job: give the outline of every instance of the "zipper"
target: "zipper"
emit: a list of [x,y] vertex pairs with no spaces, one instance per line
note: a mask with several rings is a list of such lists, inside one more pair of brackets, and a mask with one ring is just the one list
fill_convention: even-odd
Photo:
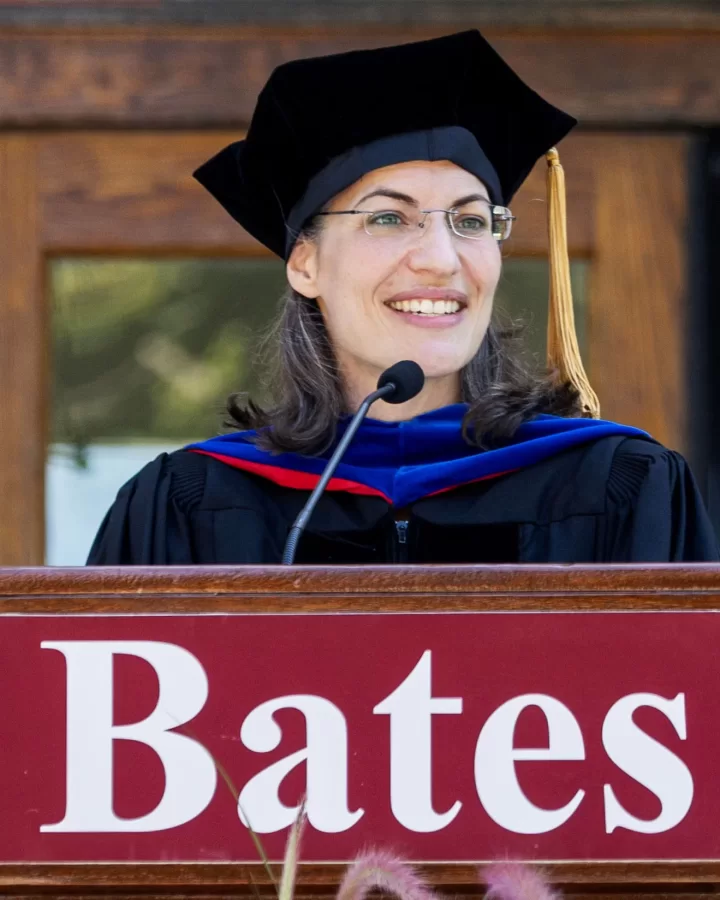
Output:
[[398,518],[394,520],[394,562],[403,563],[408,561],[408,537],[409,521],[406,519]]
[[397,540],[399,544],[403,545],[407,544],[407,533],[409,524],[407,520],[395,520],[395,525]]

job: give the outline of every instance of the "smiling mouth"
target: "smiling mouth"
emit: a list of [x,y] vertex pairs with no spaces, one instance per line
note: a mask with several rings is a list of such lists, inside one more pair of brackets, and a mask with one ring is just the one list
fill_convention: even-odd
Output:
[[463,309],[463,305],[456,300],[448,300],[413,299],[409,300],[388,301],[387,305],[392,309],[404,313],[412,313],[418,315],[431,317],[456,314]]

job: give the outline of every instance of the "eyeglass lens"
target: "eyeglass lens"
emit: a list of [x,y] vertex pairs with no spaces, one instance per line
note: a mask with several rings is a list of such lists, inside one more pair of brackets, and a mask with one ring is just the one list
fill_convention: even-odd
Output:
[[367,234],[374,237],[399,239],[418,236],[417,229],[426,227],[427,217],[434,213],[443,213],[447,223],[453,232],[460,237],[476,240],[492,238],[497,241],[504,241],[509,237],[512,224],[511,212],[503,207],[496,206],[489,209],[453,211],[441,210],[383,210],[365,214],[364,227]]

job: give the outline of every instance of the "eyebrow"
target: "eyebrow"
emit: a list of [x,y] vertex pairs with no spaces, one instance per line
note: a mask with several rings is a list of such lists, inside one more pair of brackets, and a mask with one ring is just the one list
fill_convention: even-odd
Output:
[[450,208],[452,209],[466,205],[472,202],[481,201],[493,206],[491,199],[486,196],[478,193],[474,193],[460,198],[453,203]]
[[[383,196],[414,206],[418,207],[418,201],[406,194],[384,187],[379,187],[361,198],[357,203],[358,206],[374,196]],[[481,201],[492,205],[492,201],[487,196],[478,193],[474,193],[460,198],[450,205],[451,210],[473,202]]]
[[373,197],[378,196],[382,196],[397,200],[411,205],[418,206],[417,201],[409,195],[384,187],[379,187],[361,198],[357,203],[360,204]]

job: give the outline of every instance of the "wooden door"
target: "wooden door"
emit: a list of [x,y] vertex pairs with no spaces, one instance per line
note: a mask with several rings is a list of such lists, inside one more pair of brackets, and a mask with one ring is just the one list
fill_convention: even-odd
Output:
[[[44,541],[43,487],[49,396],[49,345],[45,266],[50,257],[79,255],[254,256],[267,252],[239,228],[191,178],[193,168],[237,136],[236,132],[154,132],[17,133],[0,137],[0,329],[3,354],[0,358],[0,487],[4,514],[0,522],[0,564],[22,565],[42,563]],[[644,428],[665,444],[683,450],[688,430],[684,415],[686,338],[685,309],[686,258],[685,251],[688,140],[685,136],[585,132],[570,137],[560,148],[567,175],[570,249],[572,257],[590,261],[586,358],[591,380],[601,399],[603,416]],[[545,164],[540,162],[512,205],[519,220],[506,252],[516,259],[546,255]]]

